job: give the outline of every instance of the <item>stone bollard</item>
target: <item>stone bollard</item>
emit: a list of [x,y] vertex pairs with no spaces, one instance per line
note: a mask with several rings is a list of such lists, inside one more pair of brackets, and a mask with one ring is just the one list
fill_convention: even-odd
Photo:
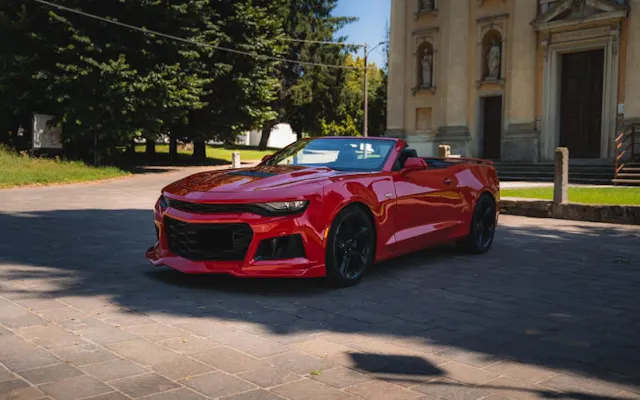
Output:
[[232,168],[240,168],[241,164],[240,157],[240,153],[238,152],[233,152],[232,155]]
[[569,157],[568,147],[560,147],[555,150],[555,163],[554,186],[554,193],[553,200],[554,204],[567,204],[568,200]]
[[439,145],[439,152],[438,150],[439,157],[446,158],[451,156],[451,146],[449,145]]

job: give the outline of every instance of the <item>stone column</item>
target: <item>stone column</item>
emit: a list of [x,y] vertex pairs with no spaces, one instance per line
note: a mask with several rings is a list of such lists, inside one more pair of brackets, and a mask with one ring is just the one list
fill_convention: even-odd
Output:
[[626,58],[625,79],[624,118],[633,120],[640,119],[640,97],[636,94],[640,92],[640,77],[637,72],[640,70],[640,0],[631,1],[628,19],[628,32],[626,42],[627,49]]
[[509,114],[505,116],[508,123],[502,145],[502,158],[506,160],[531,161],[537,161],[538,155],[538,137],[535,124],[536,79],[537,67],[537,50],[536,33],[530,23],[537,17],[537,1],[516,1],[514,7],[512,26],[512,33],[510,47],[509,67],[510,73],[507,77],[509,90]]
[[447,32],[448,42],[446,45],[448,48],[445,71],[447,75],[446,84],[446,124],[447,130],[465,128],[467,127],[468,64],[469,28],[469,0],[447,0],[448,34]]
[[452,153],[463,155],[470,155],[469,143],[471,138],[469,133],[467,113],[468,106],[469,72],[468,58],[469,46],[469,0],[448,0],[440,2],[441,18],[446,18],[447,31],[443,36],[441,46],[446,49],[441,60],[443,74],[447,76],[442,80],[443,86],[444,125],[439,127],[436,136],[436,143],[450,145]]
[[405,117],[405,86],[406,82],[405,71],[405,66],[408,61],[406,54],[406,39],[407,23],[406,19],[407,11],[407,0],[392,0],[391,7],[390,42],[387,112],[387,131],[384,135],[405,137],[404,115]]

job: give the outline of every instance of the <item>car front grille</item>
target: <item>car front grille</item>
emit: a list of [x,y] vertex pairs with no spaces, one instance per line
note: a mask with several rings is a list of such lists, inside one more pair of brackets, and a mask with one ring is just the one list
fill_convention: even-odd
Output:
[[181,257],[194,261],[243,261],[253,237],[253,232],[250,226],[246,224],[232,224],[188,223],[165,217],[164,222],[167,243],[170,251]]
[[262,215],[266,215],[267,211],[259,207],[249,204],[217,204],[195,203],[186,202],[178,200],[169,199],[168,202],[171,207],[178,210],[188,212],[203,214],[239,213],[250,213]]

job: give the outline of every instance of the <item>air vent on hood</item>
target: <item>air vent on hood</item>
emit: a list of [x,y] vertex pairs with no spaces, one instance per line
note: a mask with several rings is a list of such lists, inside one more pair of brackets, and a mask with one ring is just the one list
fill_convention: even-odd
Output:
[[239,171],[233,171],[228,173],[227,175],[234,176],[239,176],[256,177],[265,178],[275,176],[279,174],[269,172],[250,170],[241,170]]

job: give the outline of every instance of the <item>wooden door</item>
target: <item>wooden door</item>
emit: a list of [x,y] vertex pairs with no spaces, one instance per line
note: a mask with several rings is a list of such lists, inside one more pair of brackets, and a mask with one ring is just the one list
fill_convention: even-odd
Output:
[[604,59],[604,49],[566,54],[562,57],[560,112],[560,146],[567,147],[571,158],[600,158],[601,144]]
[[499,160],[501,156],[500,154],[501,150],[502,115],[502,96],[484,97],[483,123],[483,158],[495,160]]

